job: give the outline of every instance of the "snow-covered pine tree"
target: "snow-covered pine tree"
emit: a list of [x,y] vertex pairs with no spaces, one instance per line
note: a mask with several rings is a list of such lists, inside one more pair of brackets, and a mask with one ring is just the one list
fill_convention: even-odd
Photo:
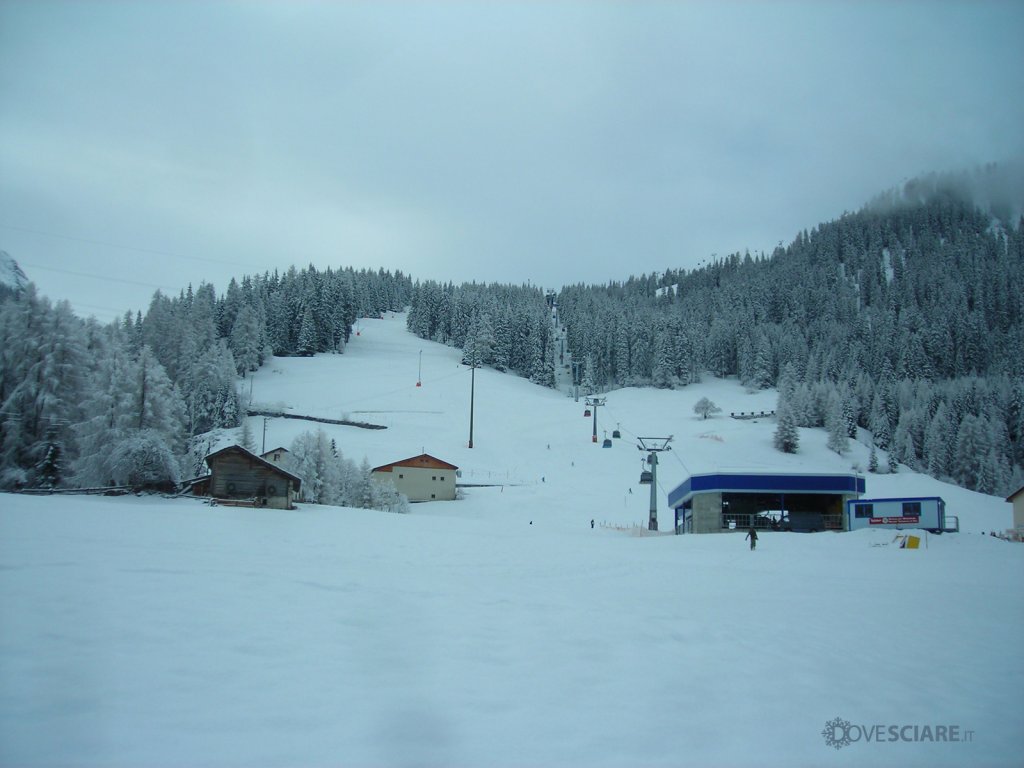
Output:
[[796,453],[799,446],[799,435],[797,425],[787,398],[780,392],[776,410],[777,427],[774,435],[773,442],[776,449],[785,453]]
[[[119,384],[112,385],[115,395],[110,401],[110,405],[117,408],[112,417],[113,426],[108,433],[113,442],[107,446],[110,452],[108,469],[113,482],[139,488],[170,488],[181,480],[178,456],[182,454],[185,429],[185,406],[179,393],[148,346],[143,346],[137,360],[128,361],[124,368],[124,388]],[[100,430],[89,433],[88,438],[94,440],[104,432]]]
[[74,425],[77,458],[72,463],[74,482],[81,487],[98,487],[113,483],[113,473],[110,458],[111,449],[129,434],[132,428],[130,424],[134,392],[130,375],[132,368],[129,332],[115,327],[102,336],[94,350],[95,364],[85,383],[82,405],[82,420]]
[[54,488],[60,485],[65,476],[65,466],[62,443],[57,439],[55,430],[46,440],[37,444],[37,454],[39,458],[33,468],[35,479],[33,485],[44,488]]
[[890,450],[891,461],[901,462],[913,468],[917,466],[917,451],[915,446],[912,427],[914,416],[914,411],[904,411],[901,415],[893,439],[892,446]]
[[357,481],[352,491],[350,498],[354,503],[354,506],[367,509],[373,508],[375,499],[374,482],[371,476],[371,466],[367,457],[364,456],[357,473]]
[[317,344],[318,340],[317,327],[311,307],[307,306],[303,312],[295,350],[295,354],[302,356],[313,356],[317,351]]
[[843,455],[849,448],[848,427],[843,412],[843,404],[839,392],[833,391],[828,404],[825,422],[825,427],[828,435],[827,447],[838,454]]
[[345,499],[343,458],[335,454],[330,440],[322,428],[315,431],[306,431],[297,436],[293,441],[290,449],[294,463],[295,472],[303,479],[302,496],[304,501],[312,503],[338,505],[347,503]]
[[372,480],[370,484],[371,494],[370,508],[396,513],[408,513],[409,509],[408,498],[397,491],[393,482],[389,480],[383,481]]
[[597,388],[595,382],[593,370],[594,367],[592,358],[588,356],[585,362],[584,369],[581,381],[581,388],[584,395],[591,395],[595,393]]
[[512,322],[508,312],[499,310],[497,314],[494,330],[493,363],[495,370],[503,372],[508,370],[512,365],[514,354],[514,338]]
[[[6,299],[0,307],[0,488],[60,483],[63,478],[54,476],[72,454],[72,427],[81,417],[82,382],[86,364],[83,327],[65,300],[52,306],[48,300],[37,295],[32,283],[14,297]],[[60,457],[60,463],[45,464],[47,455]],[[39,476],[44,469],[47,477]]]
[[139,430],[152,429],[173,448],[178,447],[184,435],[184,406],[181,396],[168,377],[163,367],[149,349],[145,345],[136,360],[129,364],[128,374],[132,398],[129,425]]
[[954,479],[962,486],[973,490],[978,487],[982,479],[983,469],[989,446],[987,421],[972,414],[966,414],[957,431],[952,472]]
[[110,453],[110,470],[115,483],[129,486],[135,489],[173,490],[180,480],[180,466],[178,457],[162,434],[157,429],[144,428],[131,431],[130,435],[118,441]]
[[675,340],[671,335],[671,327],[663,323],[656,331],[654,342],[654,364],[651,377],[652,385],[658,388],[670,389],[674,386],[676,379],[674,372],[676,367],[675,352]]
[[753,347],[752,367],[750,385],[758,389],[766,389],[771,387],[775,380],[773,355],[770,340],[766,334],[761,333],[756,336]]
[[208,347],[189,368],[187,376],[182,382],[184,393],[187,418],[187,429],[190,436],[217,428],[237,426],[240,409],[240,400],[236,385],[236,362],[225,341],[221,339]]
[[238,441],[241,446],[252,453],[257,453],[257,446],[251,425],[248,419],[244,417],[241,421],[240,433]]
[[889,428],[889,419],[885,404],[885,400],[880,392],[876,393],[872,402],[869,420],[869,428],[872,433],[872,441],[874,445],[881,449],[886,450],[890,447],[891,439]]
[[463,363],[470,366],[477,367],[490,364],[493,360],[494,347],[495,343],[494,336],[489,315],[483,311],[479,311],[474,314],[467,333],[464,348]]
[[262,330],[255,310],[247,304],[243,304],[239,309],[231,331],[229,345],[237,367],[237,371],[243,376],[258,369],[262,350]]

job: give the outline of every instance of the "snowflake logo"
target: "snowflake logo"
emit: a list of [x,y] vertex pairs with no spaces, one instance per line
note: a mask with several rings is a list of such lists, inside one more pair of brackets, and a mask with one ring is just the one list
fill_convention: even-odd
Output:
[[837,750],[852,743],[849,735],[850,723],[842,718],[837,717],[827,722],[822,734],[825,740],[827,746],[831,746]]

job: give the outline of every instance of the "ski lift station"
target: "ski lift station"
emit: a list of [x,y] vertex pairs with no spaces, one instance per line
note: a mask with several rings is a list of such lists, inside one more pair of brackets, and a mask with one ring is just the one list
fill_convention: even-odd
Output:
[[810,532],[829,530],[848,530],[845,509],[846,503],[858,499],[865,493],[865,479],[856,474],[713,473],[692,475],[668,494],[669,506],[675,510],[676,533],[711,533],[754,528]]

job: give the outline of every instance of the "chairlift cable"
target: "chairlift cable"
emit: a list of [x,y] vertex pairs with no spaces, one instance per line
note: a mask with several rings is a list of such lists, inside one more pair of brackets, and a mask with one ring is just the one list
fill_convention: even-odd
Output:
[[673,451],[672,454],[680,464],[685,471],[688,475],[692,475],[692,471],[686,465],[679,456],[677,452]]

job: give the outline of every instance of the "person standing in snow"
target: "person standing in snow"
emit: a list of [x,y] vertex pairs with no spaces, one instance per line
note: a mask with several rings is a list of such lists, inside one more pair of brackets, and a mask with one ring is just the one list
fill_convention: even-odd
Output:
[[751,551],[755,550],[758,536],[756,531],[753,525],[751,525],[747,534],[746,538],[750,540],[750,547]]

